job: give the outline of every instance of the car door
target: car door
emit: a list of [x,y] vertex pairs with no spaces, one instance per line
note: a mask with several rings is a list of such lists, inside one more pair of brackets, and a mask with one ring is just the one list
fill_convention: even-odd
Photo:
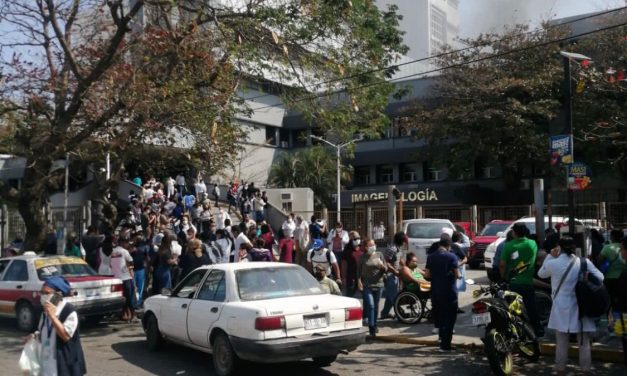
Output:
[[189,342],[189,338],[187,332],[187,318],[189,306],[196,291],[207,272],[207,269],[200,269],[192,272],[173,290],[171,296],[168,297],[161,308],[161,316],[159,326],[163,334],[169,338],[185,342]]
[[211,328],[218,319],[225,303],[226,293],[226,285],[225,272],[221,270],[212,270],[199,290],[195,298],[191,301],[187,323],[187,329],[191,342],[196,345],[204,347],[209,347],[209,332]]
[[[23,297],[28,300],[32,300],[32,291],[28,291],[28,282],[29,278],[28,273],[28,266],[26,260],[3,260],[2,267],[6,268],[2,274],[2,278],[0,281],[0,312],[4,314],[14,314],[15,310],[15,302]],[[8,261],[13,261],[7,265]]]

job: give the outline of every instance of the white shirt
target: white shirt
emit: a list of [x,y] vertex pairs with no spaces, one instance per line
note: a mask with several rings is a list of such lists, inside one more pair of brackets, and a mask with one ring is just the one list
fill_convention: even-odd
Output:
[[231,220],[231,219],[230,215],[221,208],[220,209],[218,213],[217,213],[215,218],[216,226],[217,229],[224,229],[225,227],[225,220],[227,219]]
[[122,281],[132,279],[131,275],[128,268],[128,263],[132,263],[133,259],[129,252],[123,247],[118,246],[113,249],[111,256],[110,263],[112,272],[115,277],[121,279]]
[[232,252],[232,254],[237,254],[239,251],[241,244],[247,243],[252,245],[250,241],[247,237],[247,236],[240,232],[234,242],[234,248]]
[[176,180],[176,184],[179,185],[185,185],[185,177],[181,175],[177,175]]
[[[334,253],[325,248],[318,250],[310,250],[307,255],[307,261],[311,263],[314,269],[317,266],[322,266],[326,268],[327,275],[331,275],[332,270],[331,269],[331,264],[337,264],[337,260]],[[327,255],[328,252],[329,258]]]
[[384,239],[385,230],[385,226],[381,225],[377,225],[379,226],[375,226],[373,232],[373,237],[375,240],[379,240]]
[[308,225],[306,221],[302,221],[300,225],[296,226],[296,228],[294,231],[294,238],[300,249],[301,250],[306,250],[307,246],[309,243],[309,234]]
[[167,189],[168,188],[173,188],[175,184],[175,180],[170,177],[169,177],[166,182]]
[[293,221],[286,220],[282,225],[282,227],[283,233],[286,238],[290,238],[294,236],[294,232],[296,228],[296,223],[292,220]]
[[[582,328],[584,332],[596,332],[596,326],[593,319],[583,317],[583,327],[580,326],[579,313],[575,289],[579,274],[580,268],[580,259],[576,259],[574,264],[565,279],[557,295],[553,297],[553,302],[548,325],[548,328],[565,333],[578,333]],[[541,268],[538,272],[538,276],[542,278],[551,278],[552,295],[555,295],[555,292],[573,256],[569,256],[562,252],[556,259],[549,254],[546,258]],[[602,281],[603,275],[590,261],[586,259],[588,272]]]
[[205,183],[201,181],[195,185],[196,194],[199,195],[206,192],[206,187]]
[[112,273],[110,265],[110,257],[105,255],[101,247],[99,250],[100,260],[100,264],[98,270],[98,274],[101,275],[112,275]]
[[[47,319],[45,314],[42,314],[39,325],[41,342],[41,371],[40,376],[57,376],[56,345],[57,338],[56,331],[49,320]],[[71,338],[77,330],[79,321],[76,311],[70,314],[63,323],[65,330]],[[62,299],[56,307],[56,316],[58,317],[67,303]]]

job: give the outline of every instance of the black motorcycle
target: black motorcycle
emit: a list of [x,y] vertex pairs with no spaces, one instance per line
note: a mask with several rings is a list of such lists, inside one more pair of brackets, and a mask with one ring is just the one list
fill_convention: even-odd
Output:
[[532,361],[536,361],[540,354],[539,344],[529,319],[525,311],[522,296],[510,290],[506,282],[500,283],[492,283],[473,292],[473,298],[479,298],[473,305],[473,325],[480,326],[485,326],[485,336],[481,339],[484,343],[484,348],[492,370],[497,375],[503,376],[512,374],[513,358],[512,353],[517,351],[524,357]]

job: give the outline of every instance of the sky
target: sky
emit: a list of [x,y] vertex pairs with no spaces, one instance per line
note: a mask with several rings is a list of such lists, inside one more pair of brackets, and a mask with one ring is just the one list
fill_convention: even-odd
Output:
[[561,18],[627,6],[627,0],[459,0],[460,38],[474,37],[483,32],[500,31],[505,24],[530,23],[533,29],[540,21],[548,19]]

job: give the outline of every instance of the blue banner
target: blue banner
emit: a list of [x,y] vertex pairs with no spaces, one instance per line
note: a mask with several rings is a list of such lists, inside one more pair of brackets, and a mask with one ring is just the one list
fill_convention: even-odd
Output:
[[573,162],[571,135],[558,135],[556,136],[550,136],[550,143],[551,165],[556,166],[562,164],[568,165],[573,163]]

